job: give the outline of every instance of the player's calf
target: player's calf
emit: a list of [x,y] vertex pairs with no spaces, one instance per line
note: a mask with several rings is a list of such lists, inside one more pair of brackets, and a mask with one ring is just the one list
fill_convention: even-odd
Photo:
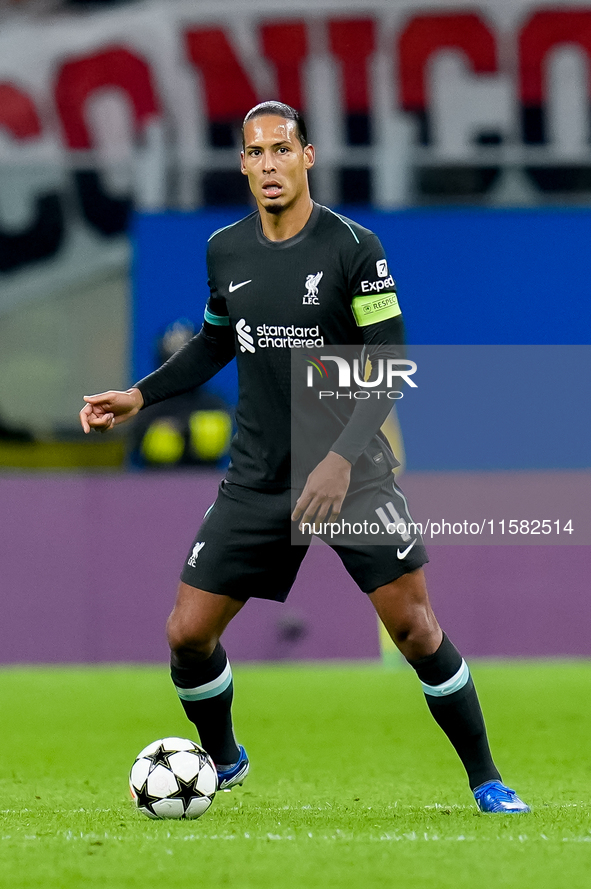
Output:
[[500,775],[492,759],[481,709],[468,666],[452,642],[443,634],[441,644],[433,654],[410,662],[416,672],[421,683],[427,704],[434,718],[449,738],[467,771],[470,784],[472,789],[488,781],[500,780]]
[[481,811],[502,813],[529,812],[529,807],[518,798],[515,792],[501,783],[501,777],[493,761],[489,745],[483,716],[477,694],[468,666],[454,645],[444,633],[441,644],[434,653],[411,663],[420,679],[428,706],[434,718],[446,734],[459,756],[467,772],[470,786]]
[[216,595],[181,583],[174,608],[167,625],[168,638],[171,649],[171,674],[176,690],[187,716],[197,729],[202,745],[216,763],[235,765],[240,761],[241,753],[234,736],[231,713],[233,694],[232,672],[226,653],[219,640],[223,630],[244,603],[226,596]]
[[231,708],[233,697],[233,684],[231,668],[224,649],[218,642],[211,656],[204,660],[191,662],[187,665],[182,665],[173,657],[171,661],[171,676],[181,703],[189,720],[196,726],[202,745],[216,763],[233,764],[240,760],[240,750],[235,739],[232,725]]

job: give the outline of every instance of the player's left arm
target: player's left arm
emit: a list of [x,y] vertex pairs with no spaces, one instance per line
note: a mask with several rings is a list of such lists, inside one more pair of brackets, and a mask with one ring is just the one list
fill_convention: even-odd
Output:
[[[353,465],[368,446],[391,412],[393,404],[388,398],[370,398],[356,401],[354,410],[349,421],[330,450],[339,455]],[[364,328],[363,339],[366,345],[365,355],[372,364],[379,359],[383,359],[385,364],[388,359],[401,359],[405,357],[404,336],[404,327],[402,315],[398,315]]]
[[[351,309],[359,334],[359,344],[364,346],[363,354],[372,364],[377,360],[400,359],[405,357],[405,337],[403,320],[394,279],[389,269],[384,250],[377,236],[372,233],[363,239],[354,257],[350,274]],[[369,398],[356,401],[354,410],[349,421],[330,450],[339,455],[353,465],[368,446],[387,418],[392,408],[392,402],[387,398]]]
[[[365,238],[355,256],[350,275],[352,299],[351,310],[360,334],[360,345],[364,346],[364,353],[369,360],[404,357],[404,326],[396,292],[395,282],[389,272],[382,245],[374,234]],[[333,521],[339,514],[349,486],[352,467],[384,423],[392,408],[392,402],[387,399],[370,399],[357,400],[352,416],[326,456],[310,474],[292,515],[292,520],[301,522],[323,521],[329,516]]]
[[[349,487],[352,467],[380,429],[392,409],[392,402],[386,398],[357,400],[352,416],[326,456],[309,475],[291,518],[301,523],[317,521],[322,523],[327,517],[336,521]],[[364,341],[368,344],[368,358],[404,358],[404,332],[402,318],[400,314],[398,317],[379,322],[364,330]]]

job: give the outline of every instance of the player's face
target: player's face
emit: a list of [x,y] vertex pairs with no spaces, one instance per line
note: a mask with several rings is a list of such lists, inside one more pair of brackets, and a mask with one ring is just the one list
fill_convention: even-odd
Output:
[[272,115],[265,115],[248,121],[244,129],[245,148],[241,155],[241,172],[248,177],[250,188],[259,206],[271,213],[279,213],[290,207],[302,196],[308,196],[307,170],[314,164],[314,148],[310,145],[303,147],[297,136],[297,126],[295,121]]

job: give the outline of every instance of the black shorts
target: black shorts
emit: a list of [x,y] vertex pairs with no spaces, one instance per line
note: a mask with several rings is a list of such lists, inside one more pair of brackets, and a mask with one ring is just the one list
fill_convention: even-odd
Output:
[[[290,490],[270,491],[255,490],[222,480],[217,499],[206,513],[183,568],[181,580],[190,586],[244,601],[251,597],[285,601],[309,546],[312,534],[299,532],[290,518],[296,496]],[[369,593],[426,563],[428,559],[420,534],[412,522],[404,496],[390,475],[347,495],[340,515],[333,525],[315,525],[309,530],[329,544],[340,557],[346,569],[362,591]]]

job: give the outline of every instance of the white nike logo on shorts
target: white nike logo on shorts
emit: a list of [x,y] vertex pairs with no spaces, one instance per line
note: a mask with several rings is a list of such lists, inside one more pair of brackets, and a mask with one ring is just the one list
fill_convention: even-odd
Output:
[[235,285],[231,282],[228,289],[230,293],[232,293],[238,289],[246,285],[247,284],[252,282],[252,279],[248,279],[250,280],[244,281]]
[[398,559],[402,559],[406,558],[406,557],[415,544],[417,539],[416,537],[406,549],[402,553],[398,547],[397,551],[397,555]]

